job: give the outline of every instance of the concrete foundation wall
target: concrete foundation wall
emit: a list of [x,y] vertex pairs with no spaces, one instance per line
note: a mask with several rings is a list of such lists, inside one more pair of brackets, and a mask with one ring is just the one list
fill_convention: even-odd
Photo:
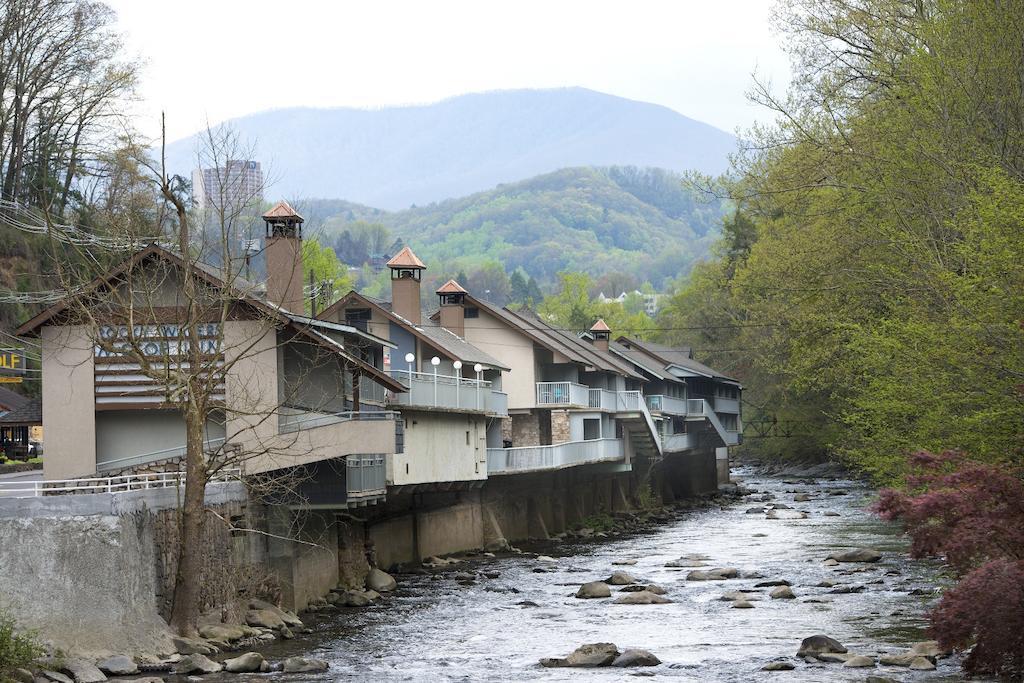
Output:
[[414,517],[410,514],[401,517],[373,522],[368,531],[368,536],[374,545],[378,566],[385,568],[390,567],[396,564],[415,562],[422,558],[416,557]]
[[479,499],[469,501],[445,508],[417,513],[416,518],[419,559],[430,556],[447,554],[482,547],[483,543],[483,522]]

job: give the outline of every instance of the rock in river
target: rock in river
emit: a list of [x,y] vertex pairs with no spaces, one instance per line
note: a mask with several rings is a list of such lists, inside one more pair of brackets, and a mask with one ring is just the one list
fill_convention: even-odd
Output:
[[773,589],[770,593],[770,597],[773,599],[795,599],[795,594],[789,586],[780,586]]
[[875,661],[870,657],[862,655],[854,655],[846,660],[842,665],[846,668],[866,668],[875,666]]
[[377,592],[389,592],[394,590],[397,586],[395,579],[385,572],[377,568],[372,568],[368,574],[366,580],[366,587]]
[[543,667],[597,667],[610,665],[620,654],[616,646],[612,643],[594,643],[582,645],[565,658],[546,658],[539,660]]
[[688,573],[686,579],[688,581],[705,581],[731,579],[737,578],[739,574],[738,570],[731,568],[716,568],[708,570],[695,570]]
[[656,666],[661,664],[661,660],[648,651],[641,649],[626,649],[619,656],[615,658],[611,664],[614,667],[635,667]]
[[597,598],[604,598],[611,597],[611,591],[609,586],[605,582],[599,581],[584,583],[574,596],[582,599]]
[[776,520],[795,519],[805,519],[809,516],[807,513],[799,510],[781,509],[771,509],[766,512],[766,519]]
[[202,674],[210,674],[220,672],[224,667],[220,664],[213,661],[201,654],[192,654],[184,657],[175,665],[174,672],[179,675]]
[[617,571],[614,571],[610,577],[604,582],[611,585],[629,585],[637,582],[636,579],[626,572],[621,570]]
[[795,669],[795,665],[787,661],[773,661],[765,665],[760,669],[763,671],[787,671]]
[[105,674],[117,676],[133,675],[138,673],[139,669],[135,662],[131,658],[124,655],[117,655],[98,662],[97,666]]
[[99,683],[107,680],[106,676],[92,663],[81,659],[69,659],[64,661],[63,669],[71,673],[73,678],[76,683]]
[[639,605],[664,604],[673,602],[672,600],[657,594],[644,590],[645,591],[631,592],[623,595],[615,600],[613,604]]
[[303,673],[322,672],[328,669],[329,665],[326,661],[315,659],[299,657],[290,657],[284,661],[282,671],[285,673]]
[[827,559],[843,563],[870,563],[877,562],[882,558],[882,553],[876,550],[867,548],[860,548],[852,550],[839,552],[829,555]]
[[[225,660],[224,665],[226,671],[230,673],[249,673],[258,672],[264,669],[265,660],[261,654],[254,652],[247,652],[237,657]],[[266,668],[270,668],[268,664]]]
[[819,634],[804,639],[801,644],[796,656],[801,657],[809,655],[815,655],[819,653],[846,653],[847,649],[840,643],[834,639],[824,635]]

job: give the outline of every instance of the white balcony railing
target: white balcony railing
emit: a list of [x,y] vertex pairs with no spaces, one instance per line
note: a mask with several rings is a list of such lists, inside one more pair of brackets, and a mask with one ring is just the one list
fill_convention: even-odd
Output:
[[357,499],[361,497],[380,495],[386,491],[386,460],[384,455],[371,455],[365,456],[351,455],[346,458],[346,491],[348,500]]
[[696,447],[696,441],[695,434],[687,433],[682,434],[668,434],[663,437],[663,450],[666,452],[675,452],[693,449]]
[[[47,495],[87,494],[106,493],[123,493],[132,491],[178,487],[184,485],[185,471],[142,473],[109,477],[98,477],[67,480],[44,480],[0,482],[0,497],[37,497]],[[209,483],[240,480],[241,475],[240,468],[226,468],[210,476]]]
[[659,412],[674,415],[685,416],[687,413],[687,406],[686,399],[665,395],[648,395],[645,397],[649,407],[652,412]]
[[703,417],[709,421],[726,445],[737,445],[740,441],[740,436],[738,431],[734,430],[728,430],[725,428],[714,410],[706,400],[702,399],[687,399],[687,418],[691,419]]
[[602,462],[618,461],[624,458],[623,440],[606,438],[540,446],[530,446],[487,450],[488,475],[499,475],[558,469],[571,466]]
[[617,405],[616,392],[605,389],[595,388],[589,388],[589,396],[588,407],[606,411],[615,411]]
[[718,413],[740,414],[739,401],[735,399],[716,397],[714,400],[714,410]]
[[536,387],[536,401],[538,406],[566,406],[589,407],[589,387],[572,382],[537,382]]
[[407,392],[390,394],[388,400],[391,405],[440,408],[455,410],[479,411],[503,416],[507,415],[507,395],[493,389],[491,382],[454,376],[396,370],[392,370],[390,375],[408,388]]
[[287,412],[282,412],[279,416],[279,433],[293,433],[301,430],[312,429],[342,422],[359,421],[395,420],[396,412],[378,410],[370,411],[346,411],[335,413],[329,413],[312,411],[290,410]]

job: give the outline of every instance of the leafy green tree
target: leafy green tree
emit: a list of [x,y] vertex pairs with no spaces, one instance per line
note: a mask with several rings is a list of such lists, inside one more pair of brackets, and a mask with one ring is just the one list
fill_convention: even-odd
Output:
[[569,329],[586,330],[592,326],[595,320],[589,294],[591,279],[586,273],[576,272],[562,272],[558,274],[559,284],[558,292],[544,298],[538,309],[538,313],[551,324]]
[[[340,261],[331,247],[322,246],[316,238],[306,238],[302,244],[303,265],[307,279],[311,273],[314,283],[314,287],[327,289],[318,289],[317,309],[322,309],[336,298],[338,294],[347,292],[354,287],[355,281],[348,271],[347,267]],[[307,302],[307,312],[309,312],[312,301],[308,297]]]

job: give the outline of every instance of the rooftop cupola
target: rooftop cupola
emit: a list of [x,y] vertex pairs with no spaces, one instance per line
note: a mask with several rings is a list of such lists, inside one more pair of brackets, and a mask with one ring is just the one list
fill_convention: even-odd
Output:
[[589,329],[593,336],[594,341],[593,346],[599,350],[605,351],[609,351],[609,345],[611,330],[607,324],[601,318]]
[[391,272],[392,292],[392,309],[394,313],[417,325],[421,324],[421,310],[420,291],[422,272],[426,267],[407,245],[386,263]]
[[464,307],[466,292],[454,279],[450,279],[435,292],[439,295],[440,313],[440,326],[461,337],[465,336],[465,326]]
[[276,304],[289,311],[301,314],[304,309],[302,247],[302,226],[304,219],[285,201],[280,201],[262,216],[266,225],[266,245],[265,250],[267,277],[266,289],[268,301]]

